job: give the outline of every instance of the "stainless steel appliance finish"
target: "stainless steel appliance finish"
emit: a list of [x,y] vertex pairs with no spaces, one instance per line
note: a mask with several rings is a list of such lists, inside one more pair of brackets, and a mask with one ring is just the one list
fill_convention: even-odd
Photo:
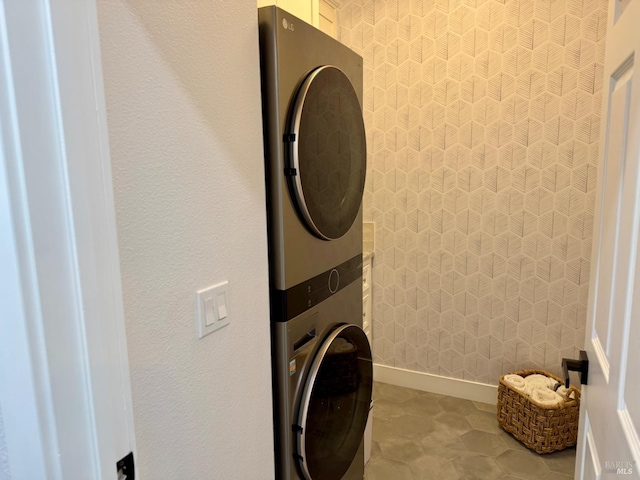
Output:
[[365,334],[357,324],[362,315],[361,282],[354,282],[312,309],[287,322],[272,322],[274,365],[274,399],[276,428],[276,479],[332,480],[362,480],[364,472],[364,450],[363,435],[366,424],[371,397],[372,377],[371,351]]
[[268,218],[276,471],[278,480],[362,480],[364,472],[363,436],[371,398],[372,376],[371,350],[362,326],[362,203],[366,165],[366,143],[362,113],[362,59],[342,44],[277,7],[259,8],[260,40]]
[[[366,166],[366,151],[362,118],[362,58],[337,41],[277,7],[259,8],[260,39],[268,208],[268,220],[271,287],[283,291],[346,261],[362,252],[362,215],[360,186],[364,187],[364,170]],[[345,212],[345,218],[352,221],[350,228],[336,239],[330,230],[328,235],[317,234],[305,218],[304,207],[300,208],[295,186],[306,172],[294,171],[293,158],[297,151],[291,143],[307,141],[302,147],[308,155],[316,138],[312,134],[305,139],[299,134],[295,136],[296,100],[304,96],[303,84],[313,72],[327,66],[335,67],[318,76],[342,73],[349,84],[343,92],[321,91],[318,95],[341,95],[342,107],[350,103],[350,111],[315,112],[309,116],[308,125],[327,115],[336,114],[323,131],[314,127],[312,133],[329,137],[316,140],[320,148],[334,148],[336,155],[325,155],[316,149],[311,153],[321,160],[316,166],[332,170],[328,174],[343,175],[332,184],[330,179],[321,177],[324,173],[308,169],[306,173],[316,184],[318,204],[310,206],[326,216],[336,215],[340,208],[355,206],[355,212]],[[327,191],[341,184],[346,190],[333,201]],[[349,87],[357,99],[356,105],[349,101]],[[308,186],[306,199],[315,192]],[[325,188],[320,184],[325,181],[330,184]]]

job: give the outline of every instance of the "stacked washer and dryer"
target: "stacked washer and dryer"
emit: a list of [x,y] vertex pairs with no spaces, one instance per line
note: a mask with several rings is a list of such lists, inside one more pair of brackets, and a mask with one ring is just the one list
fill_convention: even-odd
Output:
[[269,247],[271,322],[276,464],[276,479],[347,480],[362,479],[364,470],[363,436],[370,407],[372,384],[372,362],[370,345],[362,327],[362,204],[366,165],[366,145],[362,109],[362,58],[332,38],[277,7],[263,7],[259,11]]

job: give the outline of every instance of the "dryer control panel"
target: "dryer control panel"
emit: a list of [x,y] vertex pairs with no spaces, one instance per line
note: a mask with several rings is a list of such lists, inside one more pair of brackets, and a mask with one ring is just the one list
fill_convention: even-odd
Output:
[[362,277],[362,255],[359,254],[349,260],[306,281],[292,287],[285,291],[277,290],[271,290],[271,317],[274,321],[285,322],[308,310],[355,281]]

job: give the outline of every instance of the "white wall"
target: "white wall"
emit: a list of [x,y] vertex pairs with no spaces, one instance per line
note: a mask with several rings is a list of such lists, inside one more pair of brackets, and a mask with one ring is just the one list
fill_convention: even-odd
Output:
[[0,408],[0,480],[11,480],[11,474],[8,461],[8,454],[5,441],[4,434],[4,430],[2,414],[2,410]]
[[[273,461],[267,259],[256,1],[208,0],[99,0],[98,8],[118,229],[140,479],[145,480],[177,479],[273,479]],[[194,323],[195,291],[223,280],[230,281],[230,325],[198,341]]]

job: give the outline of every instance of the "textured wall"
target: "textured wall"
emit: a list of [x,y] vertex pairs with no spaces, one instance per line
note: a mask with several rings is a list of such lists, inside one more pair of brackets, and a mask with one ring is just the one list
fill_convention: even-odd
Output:
[[[144,480],[185,479],[273,479],[273,459],[266,225],[259,74],[257,15],[255,1],[209,0],[99,0],[98,7],[124,295],[124,299],[140,478]],[[223,280],[228,280],[230,325],[199,341],[195,335],[195,291]]]
[[4,435],[4,431],[3,422],[2,411],[0,408],[0,480],[11,480],[11,474],[8,459],[8,454],[5,440]]
[[364,221],[376,221],[373,322],[375,360],[386,365],[495,384],[500,374],[522,367],[545,367],[557,372],[561,356],[574,356],[584,340],[598,145],[602,68],[606,19],[605,0],[342,0],[339,12],[340,39],[365,58],[365,112],[370,160]]

